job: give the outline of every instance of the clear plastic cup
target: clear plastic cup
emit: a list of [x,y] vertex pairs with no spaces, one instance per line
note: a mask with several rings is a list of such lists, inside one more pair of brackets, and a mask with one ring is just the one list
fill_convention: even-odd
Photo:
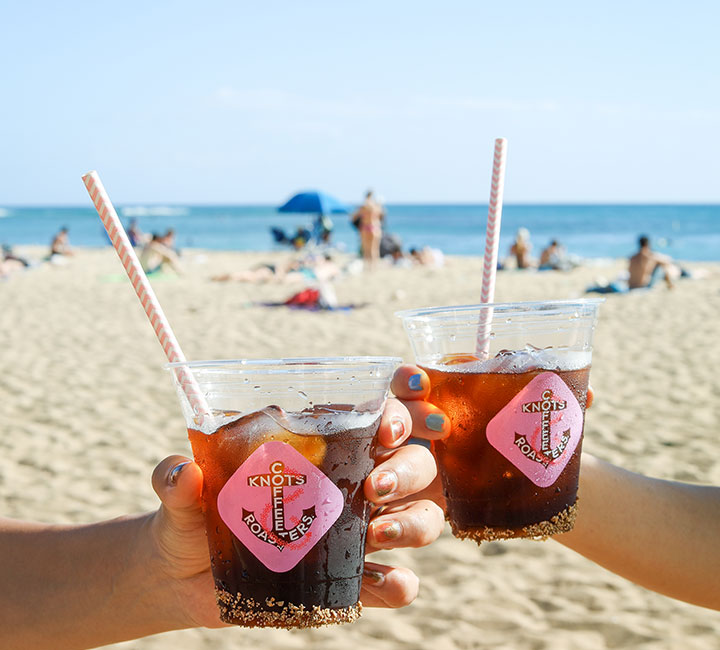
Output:
[[[478,541],[519,537],[542,538],[572,529],[577,511],[576,503],[585,410],[592,352],[592,339],[601,300],[521,302],[426,308],[399,312],[419,365],[429,374],[432,388],[428,400],[446,413],[452,424],[450,436],[433,444],[447,502],[447,516],[456,537]],[[478,345],[478,329],[487,335],[481,337],[486,345]]]
[[[174,376],[195,459],[204,472],[203,507],[218,604],[224,621],[250,627],[312,627],[356,620],[360,613],[359,595],[364,564],[364,549],[369,511],[361,485],[373,467],[376,435],[392,375],[400,359],[381,357],[344,357],[338,358],[208,361],[166,365]],[[190,369],[213,413],[199,421],[178,381],[179,368]]]

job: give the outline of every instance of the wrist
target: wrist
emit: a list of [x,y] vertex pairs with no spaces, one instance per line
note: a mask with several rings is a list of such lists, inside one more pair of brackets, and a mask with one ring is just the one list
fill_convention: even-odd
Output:
[[578,550],[577,546],[583,544],[584,537],[588,530],[592,528],[592,512],[595,508],[594,501],[595,493],[593,486],[602,463],[599,459],[587,453],[582,453],[578,491],[578,502],[577,518],[571,531],[554,536],[555,540],[568,547]]
[[183,596],[183,576],[179,575],[163,540],[163,530],[164,526],[162,509],[143,515],[138,521],[137,540],[131,556],[129,578],[139,586],[135,606],[145,611],[148,622],[157,628],[152,633],[195,627],[199,624],[193,620]]
[[121,621],[124,627],[123,637],[129,639],[185,627],[180,621],[174,606],[171,582],[165,573],[162,556],[155,543],[153,532],[155,513],[147,513],[137,516],[120,518],[106,523],[117,530],[113,532],[122,540],[116,547],[119,552],[116,565],[112,571],[110,595],[105,604],[107,617]]
[[217,627],[226,625],[220,620],[215,597],[214,582],[210,569],[210,562],[204,525],[201,520],[189,526],[180,524],[175,517],[171,517],[165,507],[161,506],[159,510],[149,515],[144,525],[147,531],[144,537],[150,544],[150,556],[147,561],[152,573],[152,583],[155,587],[155,600],[158,611],[158,622],[162,622],[166,630],[196,627]]

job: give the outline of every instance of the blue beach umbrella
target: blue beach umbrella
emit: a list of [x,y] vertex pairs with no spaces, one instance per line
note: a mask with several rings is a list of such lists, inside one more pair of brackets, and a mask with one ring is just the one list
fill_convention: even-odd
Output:
[[348,207],[331,195],[317,191],[306,191],[294,195],[284,204],[278,208],[278,212],[289,213],[301,213],[323,215],[349,213]]

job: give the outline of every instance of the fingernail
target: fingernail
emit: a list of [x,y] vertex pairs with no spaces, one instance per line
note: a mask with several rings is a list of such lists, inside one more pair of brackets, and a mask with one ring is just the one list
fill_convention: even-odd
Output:
[[405,431],[405,425],[403,419],[400,417],[395,417],[391,419],[390,425],[392,440],[394,442],[400,439],[404,435]]
[[382,572],[376,571],[366,568],[363,571],[363,578],[369,580],[374,585],[378,586],[382,584],[385,580],[385,576]]
[[383,470],[373,475],[372,480],[372,484],[376,494],[379,497],[383,497],[388,495],[395,491],[397,484],[397,477],[394,471],[390,470]]
[[427,428],[433,431],[438,432],[443,432],[445,419],[444,416],[436,413],[432,413],[427,416],[425,420],[425,424]]
[[382,536],[388,540],[393,540],[399,538],[403,531],[400,522],[396,521],[391,521],[378,525],[375,530],[376,537]]
[[420,374],[414,374],[409,377],[408,381],[408,385],[409,389],[414,391],[418,391],[422,390],[422,378]]
[[168,478],[168,483],[171,485],[176,485],[180,474],[185,466],[191,462],[189,461],[185,461],[175,466],[169,473]]

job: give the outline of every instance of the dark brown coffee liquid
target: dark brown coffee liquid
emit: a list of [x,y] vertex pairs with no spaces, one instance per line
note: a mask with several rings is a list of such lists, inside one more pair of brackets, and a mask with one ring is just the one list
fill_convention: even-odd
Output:
[[[565,468],[554,484],[546,488],[539,488],[488,442],[485,431],[488,424],[535,376],[548,371],[540,369],[519,373],[479,373],[455,371],[449,365],[447,369],[423,368],[430,378],[432,389],[428,400],[444,411],[452,422],[452,433],[446,440],[433,442],[448,507],[447,516],[457,537],[473,537],[477,540],[519,537],[536,537],[570,530],[574,517],[582,440],[578,445]],[[553,370],[569,387],[578,401],[584,413],[589,375],[589,366],[578,370],[563,371]]]
[[[195,459],[204,472],[203,503],[213,573],[223,621],[248,626],[296,627],[321,625],[356,618],[364,561],[364,549],[369,507],[363,493],[363,482],[374,466],[375,435],[381,418],[362,428],[340,430],[320,435],[295,434],[279,425],[283,418],[271,417],[267,413],[283,413],[276,406],[245,416],[220,427],[210,435],[192,429],[188,431]],[[291,445],[325,474],[341,491],[345,500],[342,514],[294,569],[281,573],[273,572],[255,557],[233,534],[217,512],[217,495],[228,480],[258,446],[272,440],[279,440]],[[328,412],[323,408],[300,414],[291,414],[294,418],[301,417],[304,423],[320,414],[325,416],[317,421],[327,424]],[[347,411],[350,407],[332,407]]]

